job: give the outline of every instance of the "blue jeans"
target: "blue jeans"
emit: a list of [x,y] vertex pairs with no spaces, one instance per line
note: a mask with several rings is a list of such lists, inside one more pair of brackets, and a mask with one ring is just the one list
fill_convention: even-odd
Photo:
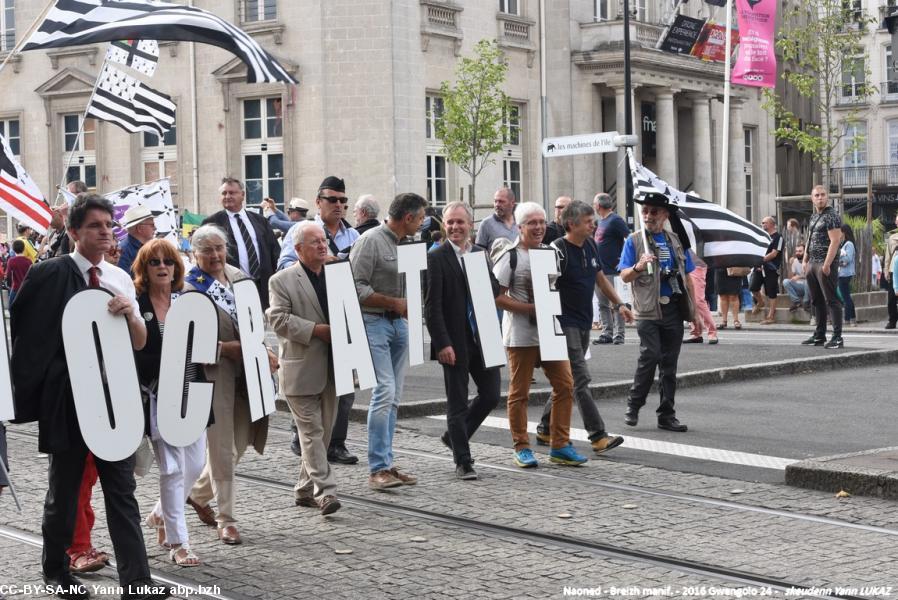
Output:
[[392,320],[375,314],[363,313],[364,321],[377,382],[370,401],[367,420],[369,469],[372,474],[392,467],[393,461],[392,443],[397,417],[398,406],[402,391],[405,373],[408,366],[408,338],[407,321],[403,319]]
[[856,318],[855,308],[851,294],[851,286],[852,276],[846,277],[839,277],[838,288],[841,295],[844,306],[844,319],[847,321],[854,321]]

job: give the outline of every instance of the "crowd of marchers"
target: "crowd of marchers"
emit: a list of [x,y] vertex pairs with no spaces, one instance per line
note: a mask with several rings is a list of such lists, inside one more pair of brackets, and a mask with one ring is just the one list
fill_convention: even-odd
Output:
[[[623,344],[626,323],[634,323],[639,339],[639,355],[623,421],[635,427],[658,372],[660,398],[655,415],[658,429],[687,432],[675,411],[677,364],[687,322],[692,324],[690,341],[715,328],[704,293],[706,265],[666,224],[677,212],[665,196],[655,193],[639,199],[642,228],[632,234],[608,194],[599,193],[590,203],[559,197],[551,222],[540,204],[517,201],[511,189],[501,188],[494,195],[494,212],[476,227],[470,205],[450,201],[439,215],[415,192],[396,195],[383,218],[377,199],[365,194],[354,205],[355,228],[346,218],[349,201],[343,179],[329,175],[316,191],[314,218],[307,217],[312,205],[301,198],[290,201],[286,215],[266,198],[261,213],[247,209],[242,181],[225,177],[219,189],[221,208],[192,233],[189,261],[169,240],[156,239],[152,213],[143,206],[131,207],[117,224],[111,202],[73,181],[74,204],[55,210],[49,233],[29,257],[22,239],[15,242],[16,258],[23,257],[10,296],[11,363],[17,423],[38,422],[40,451],[48,455],[48,485],[43,514],[42,576],[66,598],[87,598],[87,590],[75,575],[104,568],[110,557],[91,543],[93,489],[100,480],[123,598],[165,598],[171,591],[151,581],[142,526],[151,531],[150,541],[167,549],[171,561],[182,568],[202,564],[190,545],[186,518],[187,506],[228,545],[243,543],[238,529],[236,467],[248,447],[263,453],[267,439],[268,419],[250,420],[233,284],[245,279],[253,281],[279,346],[268,350],[269,366],[294,420],[293,452],[300,456],[294,504],[330,515],[341,508],[333,466],[358,463],[345,444],[354,394],[336,396],[325,263],[349,260],[377,380],[367,409],[367,483],[374,491],[415,485],[419,479],[394,461],[393,441],[409,358],[408,307],[405,276],[398,271],[398,245],[415,238],[428,243],[423,313],[430,340],[430,357],[442,366],[446,393],[447,427],[441,438],[453,456],[458,480],[478,479],[469,441],[500,400],[501,368],[486,366],[464,256],[484,251],[506,352],[508,377],[507,410],[515,465],[524,469],[539,466],[528,432],[527,408],[534,369],[542,368],[552,388],[534,439],[549,448],[548,461],[574,467],[588,460],[569,440],[575,400],[593,453],[602,454],[624,443],[622,436],[610,434],[590,391],[590,332],[602,329],[594,344]],[[63,309],[74,294],[89,287],[111,291],[107,310],[127,322],[144,403],[146,447],[125,460],[107,461],[91,454],[79,430],[61,327]],[[158,434],[156,397],[166,317],[174,299],[190,290],[206,294],[218,310],[218,360],[211,365],[194,362],[188,352],[184,395],[190,382],[215,382],[206,435],[185,447],[171,445]],[[826,202],[825,190],[814,188],[815,214],[802,264],[810,297],[817,311],[817,330],[807,344],[842,343],[837,261],[841,223]],[[562,306],[556,325],[567,346],[567,360],[541,359],[530,250],[553,248],[558,274],[550,278]],[[159,467],[159,497],[151,511],[142,517],[135,495],[135,466],[144,473],[149,452]],[[775,288],[763,282],[782,249],[773,235],[758,289],[775,298]],[[833,339],[824,342],[827,310],[833,320]],[[0,451],[6,463],[5,431],[0,424]],[[120,225],[128,235],[119,243],[113,232]],[[768,217],[763,227],[774,234],[776,223]],[[473,380],[477,395],[469,401],[469,381]],[[630,304],[619,293],[628,285]]]

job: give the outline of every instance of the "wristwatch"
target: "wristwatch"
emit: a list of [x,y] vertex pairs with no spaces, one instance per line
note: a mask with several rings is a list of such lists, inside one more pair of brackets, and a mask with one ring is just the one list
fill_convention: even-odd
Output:
[[619,303],[613,306],[615,311],[619,311],[622,306],[625,306],[628,310],[632,310],[632,308],[631,304],[627,303]]

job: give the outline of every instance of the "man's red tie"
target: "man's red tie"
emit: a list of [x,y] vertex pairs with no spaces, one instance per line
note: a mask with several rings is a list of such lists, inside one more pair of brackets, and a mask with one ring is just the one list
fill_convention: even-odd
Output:
[[88,270],[89,277],[88,284],[90,288],[96,288],[100,287],[99,272],[99,268],[95,266],[91,266]]

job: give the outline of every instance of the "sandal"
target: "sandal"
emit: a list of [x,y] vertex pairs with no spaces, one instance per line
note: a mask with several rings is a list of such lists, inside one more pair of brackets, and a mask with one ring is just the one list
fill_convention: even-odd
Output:
[[734,328],[738,330],[742,329],[742,325],[740,321],[735,321],[734,324]]
[[169,546],[165,543],[166,539],[164,520],[160,518],[154,513],[150,513],[146,518],[144,522],[145,526],[150,529],[155,529],[157,533],[157,544],[163,547],[167,547]]
[[717,325],[717,329],[727,329],[728,326],[726,321],[722,323]]
[[79,574],[98,571],[106,566],[108,559],[108,554],[98,552],[94,547],[88,551],[78,553],[70,558],[70,564],[69,568],[70,572]]
[[181,545],[170,550],[169,556],[170,560],[180,567],[195,567],[200,566],[201,563],[199,559],[187,545]]

